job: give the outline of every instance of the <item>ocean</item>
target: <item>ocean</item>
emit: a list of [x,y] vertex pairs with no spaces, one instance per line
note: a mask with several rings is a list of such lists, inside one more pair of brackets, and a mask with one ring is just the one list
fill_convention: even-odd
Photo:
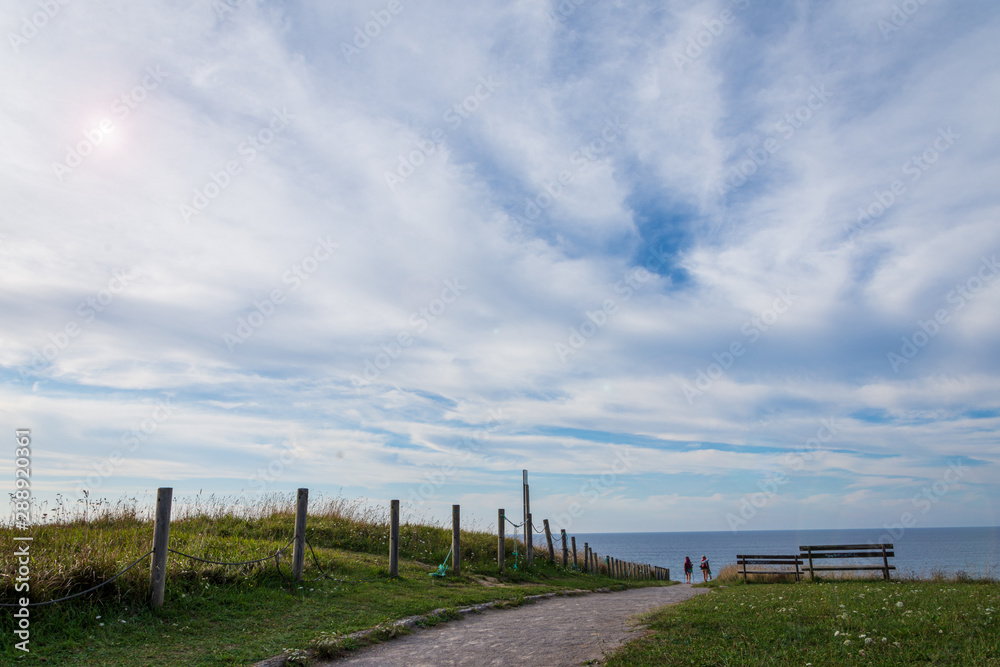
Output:
[[[715,573],[728,564],[735,564],[736,554],[796,554],[801,545],[864,544],[882,542],[887,537],[885,529],[850,529],[846,530],[752,531],[576,534],[577,547],[581,552],[585,541],[601,557],[610,555],[624,560],[670,568],[670,579],[683,580],[683,564],[685,556],[689,556],[695,565],[695,577],[700,578],[698,564],[703,554],[707,556]],[[889,561],[897,567],[895,574],[927,578],[935,571],[950,576],[963,572],[975,577],[1000,577],[1000,527],[973,527],[969,528],[908,528],[899,536],[886,540],[894,545],[895,557]]]

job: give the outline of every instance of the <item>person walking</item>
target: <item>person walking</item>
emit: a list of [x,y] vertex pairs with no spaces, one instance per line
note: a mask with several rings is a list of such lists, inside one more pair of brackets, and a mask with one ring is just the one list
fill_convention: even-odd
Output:
[[693,572],[693,564],[689,557],[685,557],[685,559],[683,567],[686,579],[686,583],[691,583],[691,580]]
[[703,573],[704,580],[705,582],[709,581],[711,577],[711,573],[709,561],[705,555],[703,555],[701,560],[700,567]]

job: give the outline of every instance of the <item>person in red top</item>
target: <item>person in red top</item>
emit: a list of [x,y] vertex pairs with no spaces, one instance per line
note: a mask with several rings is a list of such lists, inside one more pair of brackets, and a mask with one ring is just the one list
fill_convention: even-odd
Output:
[[709,561],[705,555],[703,555],[701,560],[700,569],[703,571],[704,581],[708,582],[711,577],[711,573]]

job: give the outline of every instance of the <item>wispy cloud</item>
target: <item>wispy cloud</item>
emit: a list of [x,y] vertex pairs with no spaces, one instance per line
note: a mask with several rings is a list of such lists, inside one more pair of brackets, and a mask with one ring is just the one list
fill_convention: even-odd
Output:
[[[11,428],[31,426],[41,493],[72,493],[86,484],[110,494],[167,486],[224,493],[310,488],[372,498],[403,497],[439,470],[422,510],[433,513],[461,500],[464,515],[489,522],[497,507],[518,505],[520,469],[533,471],[532,505],[553,518],[596,488],[603,498],[572,519],[576,530],[619,530],[627,514],[639,530],[727,529],[726,515],[780,470],[789,477],[755,514],[751,528],[798,527],[797,506],[811,507],[808,525],[876,525],[897,521],[914,492],[940,479],[950,460],[965,462],[963,477],[920,525],[994,523],[988,501],[962,507],[962,497],[996,499],[999,359],[995,343],[1000,282],[983,273],[1000,252],[997,40],[1000,12],[989,3],[926,3],[909,13],[899,3],[846,0],[821,5],[715,0],[656,3],[574,3],[571,12],[548,0],[480,5],[370,2],[312,6],[248,0],[189,5],[16,1],[0,11],[7,49],[0,51],[0,171],[5,195],[0,220],[0,413]],[[821,419],[834,419],[838,432],[800,468],[788,471],[787,458],[815,436]],[[626,449],[632,462],[608,484],[593,486]],[[148,433],[141,426],[166,399],[173,413]],[[489,435],[474,452],[461,447],[484,430]]]

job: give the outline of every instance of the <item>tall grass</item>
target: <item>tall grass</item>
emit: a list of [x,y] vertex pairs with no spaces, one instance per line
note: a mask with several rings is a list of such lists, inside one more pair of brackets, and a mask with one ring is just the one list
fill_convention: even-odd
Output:
[[[0,538],[7,542],[15,535],[31,534],[31,600],[35,602],[58,598],[85,590],[108,579],[151,549],[153,506],[136,497],[113,500],[88,498],[71,506],[58,497],[54,507],[36,506],[32,515],[42,520],[26,532],[14,528],[12,518],[0,523]],[[265,557],[286,546],[294,532],[295,494],[270,494],[252,499],[200,494],[174,499],[170,533],[170,548],[210,560],[233,562]],[[361,501],[319,496],[309,502],[306,537],[311,547],[388,555],[389,508],[376,506]],[[407,521],[400,526],[400,556],[434,567],[445,561],[451,545],[451,528]],[[274,561],[235,567],[202,564],[170,553],[167,578],[208,577],[219,582],[275,575]],[[496,534],[473,530],[461,531],[463,569],[475,574],[498,575]],[[141,563],[117,581],[92,593],[92,599],[140,599],[148,593],[148,563]],[[16,557],[11,549],[0,552],[0,600],[15,600]],[[507,578],[516,580],[524,562],[524,543],[510,537],[505,542]],[[323,558],[323,568],[336,571],[337,561]],[[387,566],[368,573],[375,577],[388,577]],[[282,557],[286,572],[291,556],[291,548]]]

